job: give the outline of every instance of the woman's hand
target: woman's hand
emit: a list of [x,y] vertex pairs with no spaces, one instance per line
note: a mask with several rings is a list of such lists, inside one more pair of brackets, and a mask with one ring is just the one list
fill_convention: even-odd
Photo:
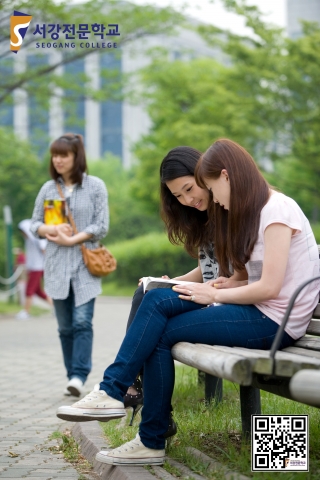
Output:
[[216,288],[219,289],[235,288],[249,284],[247,280],[235,280],[234,278],[230,277],[231,278],[223,277],[216,278],[218,279],[208,281],[207,283]]
[[71,237],[73,233],[73,231],[71,225],[66,223],[61,223],[63,224],[56,225],[56,230],[57,232],[61,232],[66,235]]
[[[46,238],[50,241],[62,246],[72,246],[75,244],[75,240],[73,236],[70,236],[69,231],[68,229],[66,234],[64,231],[66,229],[60,228],[56,228],[56,234],[52,235],[48,233],[46,234]],[[56,226],[57,227],[61,227],[62,225],[63,224]]]
[[179,298],[189,301],[193,301],[196,303],[204,305],[209,305],[213,303],[218,301],[216,298],[217,289],[212,285],[208,284],[211,282],[202,283],[185,285],[177,285],[173,287],[173,291],[179,293]]
[[[138,282],[138,286],[141,286],[143,279],[144,278],[140,278]],[[166,275],[164,275],[160,278],[166,279],[170,279],[171,278]]]

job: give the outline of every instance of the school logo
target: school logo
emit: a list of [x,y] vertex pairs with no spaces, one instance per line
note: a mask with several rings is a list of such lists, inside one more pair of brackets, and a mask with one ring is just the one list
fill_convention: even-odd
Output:
[[15,10],[13,14],[10,18],[10,48],[13,53],[17,54],[21,46],[29,26],[32,19],[32,16]]

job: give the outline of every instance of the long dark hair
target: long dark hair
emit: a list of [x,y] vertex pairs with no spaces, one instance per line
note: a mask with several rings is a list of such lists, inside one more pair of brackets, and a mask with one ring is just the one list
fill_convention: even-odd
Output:
[[73,184],[82,184],[83,173],[88,171],[84,146],[83,139],[82,135],[70,133],[66,133],[53,142],[50,146],[50,152],[51,156],[50,163],[50,171],[51,177],[55,180],[57,180],[59,176],[58,172],[55,169],[53,164],[52,159],[53,154],[59,154],[64,155],[70,152],[74,152],[74,163],[73,168],[70,179]]
[[197,165],[195,172],[195,177],[199,186],[204,188],[205,184],[204,180],[211,178],[215,179],[219,178],[222,170],[227,169],[230,185],[230,199],[229,210],[226,210],[217,203],[212,202],[208,211],[209,222],[215,222],[214,238],[215,251],[220,267],[220,274],[229,275],[229,263],[238,271],[243,269],[250,257],[257,239],[260,219],[260,213],[263,207],[267,203],[269,196],[269,185],[263,177],[250,154],[238,144],[228,139],[220,139],[213,144],[202,156]]
[[160,190],[161,204],[161,216],[166,226],[169,240],[172,244],[179,245],[183,244],[185,249],[191,256],[196,258],[198,255],[196,250],[200,247],[205,247],[210,244],[209,235],[207,224],[208,217],[206,211],[199,211],[194,208],[182,205],[167,187],[166,182],[185,176],[194,176],[195,169],[198,161],[201,156],[201,152],[191,147],[185,146],[179,146],[169,151],[169,152],[163,160],[160,167],[160,178],[161,186]]

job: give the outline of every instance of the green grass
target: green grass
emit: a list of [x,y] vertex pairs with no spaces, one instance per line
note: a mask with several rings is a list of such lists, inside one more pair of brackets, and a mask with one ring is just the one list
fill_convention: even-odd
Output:
[[[310,472],[251,472],[251,455],[249,443],[242,440],[241,433],[239,386],[224,380],[223,402],[217,406],[214,402],[208,406],[204,400],[203,387],[199,387],[197,381],[197,371],[189,367],[177,366],[176,371],[176,384],[173,397],[174,417],[178,425],[178,433],[173,439],[168,450],[169,456],[185,464],[194,472],[200,473],[210,479],[221,480],[225,478],[221,472],[210,473],[207,462],[201,462],[186,451],[186,447],[194,447],[218,461],[230,469],[236,471],[256,480],[273,480],[275,475],[280,479],[291,480],[318,480],[320,476],[320,410],[261,391],[262,414],[287,415],[300,414],[309,415],[309,430]],[[133,427],[128,427],[128,419],[125,425],[120,421],[101,424],[112,447],[116,447],[133,438],[138,430],[139,419],[136,419]]]
[[78,444],[72,435],[68,428],[65,432],[55,431],[49,436],[49,440],[57,439],[57,445],[53,445],[48,448],[53,454],[63,453],[65,459],[73,465],[79,474],[78,480],[85,480],[89,477],[83,474],[90,474],[93,468],[92,464],[86,460],[84,456],[80,452],[80,448]]
[[[0,315],[15,314],[19,312],[22,308],[22,306],[16,302],[12,303],[8,301],[0,301]],[[42,307],[32,306],[30,312],[31,316],[38,316],[48,312],[49,310],[41,308]]]
[[138,286],[137,283],[133,285],[120,285],[116,282],[107,279],[103,281],[102,286],[102,294],[108,296],[127,296],[132,297],[134,293]]

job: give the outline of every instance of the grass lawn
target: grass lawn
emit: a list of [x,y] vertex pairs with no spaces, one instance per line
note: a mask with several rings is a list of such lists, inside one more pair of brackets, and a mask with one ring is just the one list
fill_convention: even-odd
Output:
[[[208,406],[204,401],[204,388],[197,385],[197,371],[188,366],[176,366],[176,384],[173,397],[174,417],[178,425],[178,432],[167,451],[169,456],[187,465],[191,470],[213,480],[221,480],[225,478],[222,472],[209,473],[207,469],[208,465],[197,460],[186,451],[186,447],[195,447],[221,463],[230,469],[236,471],[256,480],[267,480],[276,478],[288,480],[315,480],[320,478],[320,410],[261,391],[262,403],[262,413],[272,415],[309,415],[309,430],[310,472],[251,472],[251,452],[250,445],[241,440],[241,430],[239,386],[224,380],[223,402],[218,405],[212,404]],[[139,419],[136,419],[133,427],[128,427],[128,419],[125,425],[120,420],[101,424],[110,443],[114,447],[132,439],[138,430]],[[173,475],[179,477],[179,471],[173,472],[170,464],[165,464],[165,468]]]
[[[19,304],[15,302],[1,301],[0,299],[0,315],[14,315],[19,312],[22,308],[23,307]],[[30,314],[33,316],[38,316],[45,313],[48,313],[48,310],[40,307],[34,306],[32,306],[31,309]]]
[[131,285],[119,285],[117,282],[113,281],[109,281],[108,279],[104,279],[102,285],[102,295],[111,296],[127,296],[132,297],[135,291],[138,286],[137,284]]

